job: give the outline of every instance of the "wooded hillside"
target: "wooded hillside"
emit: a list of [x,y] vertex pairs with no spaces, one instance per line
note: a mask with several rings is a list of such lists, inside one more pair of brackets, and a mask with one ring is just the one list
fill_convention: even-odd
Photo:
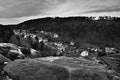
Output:
[[64,40],[70,40],[68,39],[74,40],[79,43],[79,46],[85,44],[89,44],[101,46],[106,46],[119,47],[120,45],[120,18],[118,17],[110,17],[106,16],[104,17],[99,17],[99,19],[97,20],[95,20],[95,17],[70,17],[58,18],[60,17],[53,18],[49,18],[51,17],[37,19],[31,20],[26,21],[17,25],[13,25],[15,26],[12,28],[19,29],[25,29],[33,32],[37,30],[41,30],[46,31],[58,33],[59,35],[63,36]]

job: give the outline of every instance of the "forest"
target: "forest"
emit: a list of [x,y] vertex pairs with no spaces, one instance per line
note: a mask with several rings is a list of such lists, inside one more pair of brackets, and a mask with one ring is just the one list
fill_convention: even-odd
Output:
[[62,36],[65,42],[66,41],[72,40],[75,41],[77,43],[76,46],[81,47],[87,45],[94,45],[103,47],[107,46],[111,47],[115,47],[119,48],[120,44],[120,18],[118,17],[105,16],[101,16],[97,19],[94,17],[90,17],[81,16],[77,17],[56,17],[54,18],[50,17],[35,19],[26,21],[21,23],[17,25],[6,25],[4,26],[9,26],[14,29],[28,30],[28,31],[32,32],[39,31],[44,30],[42,31],[54,32]]

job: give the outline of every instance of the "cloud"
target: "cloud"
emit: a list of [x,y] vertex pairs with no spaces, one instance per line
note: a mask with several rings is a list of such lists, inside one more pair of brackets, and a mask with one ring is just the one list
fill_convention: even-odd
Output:
[[120,6],[116,5],[115,6],[103,7],[97,7],[97,9],[95,9],[85,12],[86,13],[97,13],[110,12],[120,12]]
[[49,16],[79,16],[84,15],[88,16],[93,15],[91,16],[98,15],[107,15],[120,16],[119,11],[120,13],[120,0],[0,0],[0,23],[11,23],[9,22],[14,23],[20,22],[22,21],[33,18]]
[[37,9],[39,7],[42,11],[42,7],[44,6],[38,6],[40,2],[35,2],[27,1],[24,1],[20,2],[12,2],[14,3],[12,5],[9,5],[9,2],[7,7],[5,7],[5,9],[0,11],[0,18],[14,18],[18,17],[31,16],[34,14],[35,15],[39,13],[41,13],[41,11]]
[[60,4],[66,1],[62,0],[54,0],[54,2],[51,1],[53,0],[21,0],[23,1],[17,0],[12,0],[12,4],[11,2],[8,2],[11,0],[7,1],[6,4],[5,3],[6,2],[2,1],[0,2],[5,2],[3,3],[0,3],[5,5],[7,6],[3,6],[4,8],[4,10],[0,10],[0,18],[11,18],[22,17],[26,17],[24,16],[28,17],[26,16],[40,15],[38,14],[44,15],[49,11],[50,11],[56,7]]
[[89,11],[86,13],[90,13],[97,12],[95,13],[106,12],[120,12],[120,8],[110,8],[106,9],[101,9]]

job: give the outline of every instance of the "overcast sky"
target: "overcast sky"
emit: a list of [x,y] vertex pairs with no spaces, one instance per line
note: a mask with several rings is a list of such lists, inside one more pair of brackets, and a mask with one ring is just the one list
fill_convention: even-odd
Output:
[[120,18],[120,0],[0,0],[0,23],[3,24],[12,24],[19,23],[26,20],[36,18],[42,17],[57,16],[119,16]]

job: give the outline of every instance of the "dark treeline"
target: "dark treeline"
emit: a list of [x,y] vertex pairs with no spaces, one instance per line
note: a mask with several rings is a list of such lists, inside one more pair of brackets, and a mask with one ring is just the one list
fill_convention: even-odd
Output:
[[6,42],[4,43],[8,42],[12,35],[14,35],[14,33],[11,27],[7,26],[3,25],[5,26],[1,25],[0,26],[0,42]]
[[96,21],[95,17],[66,17],[62,18],[58,17],[53,18],[49,17],[45,18],[37,19],[26,21],[17,25],[13,25],[15,26],[11,28],[18,29],[25,29],[33,32],[37,30],[41,30],[46,31],[53,32],[57,33],[62,36],[64,40],[68,40],[70,39],[76,41],[80,47],[81,46],[87,44],[89,44],[101,46],[107,46],[116,47],[120,47],[120,19],[119,17],[115,17],[105,16],[104,17],[100,16]]

